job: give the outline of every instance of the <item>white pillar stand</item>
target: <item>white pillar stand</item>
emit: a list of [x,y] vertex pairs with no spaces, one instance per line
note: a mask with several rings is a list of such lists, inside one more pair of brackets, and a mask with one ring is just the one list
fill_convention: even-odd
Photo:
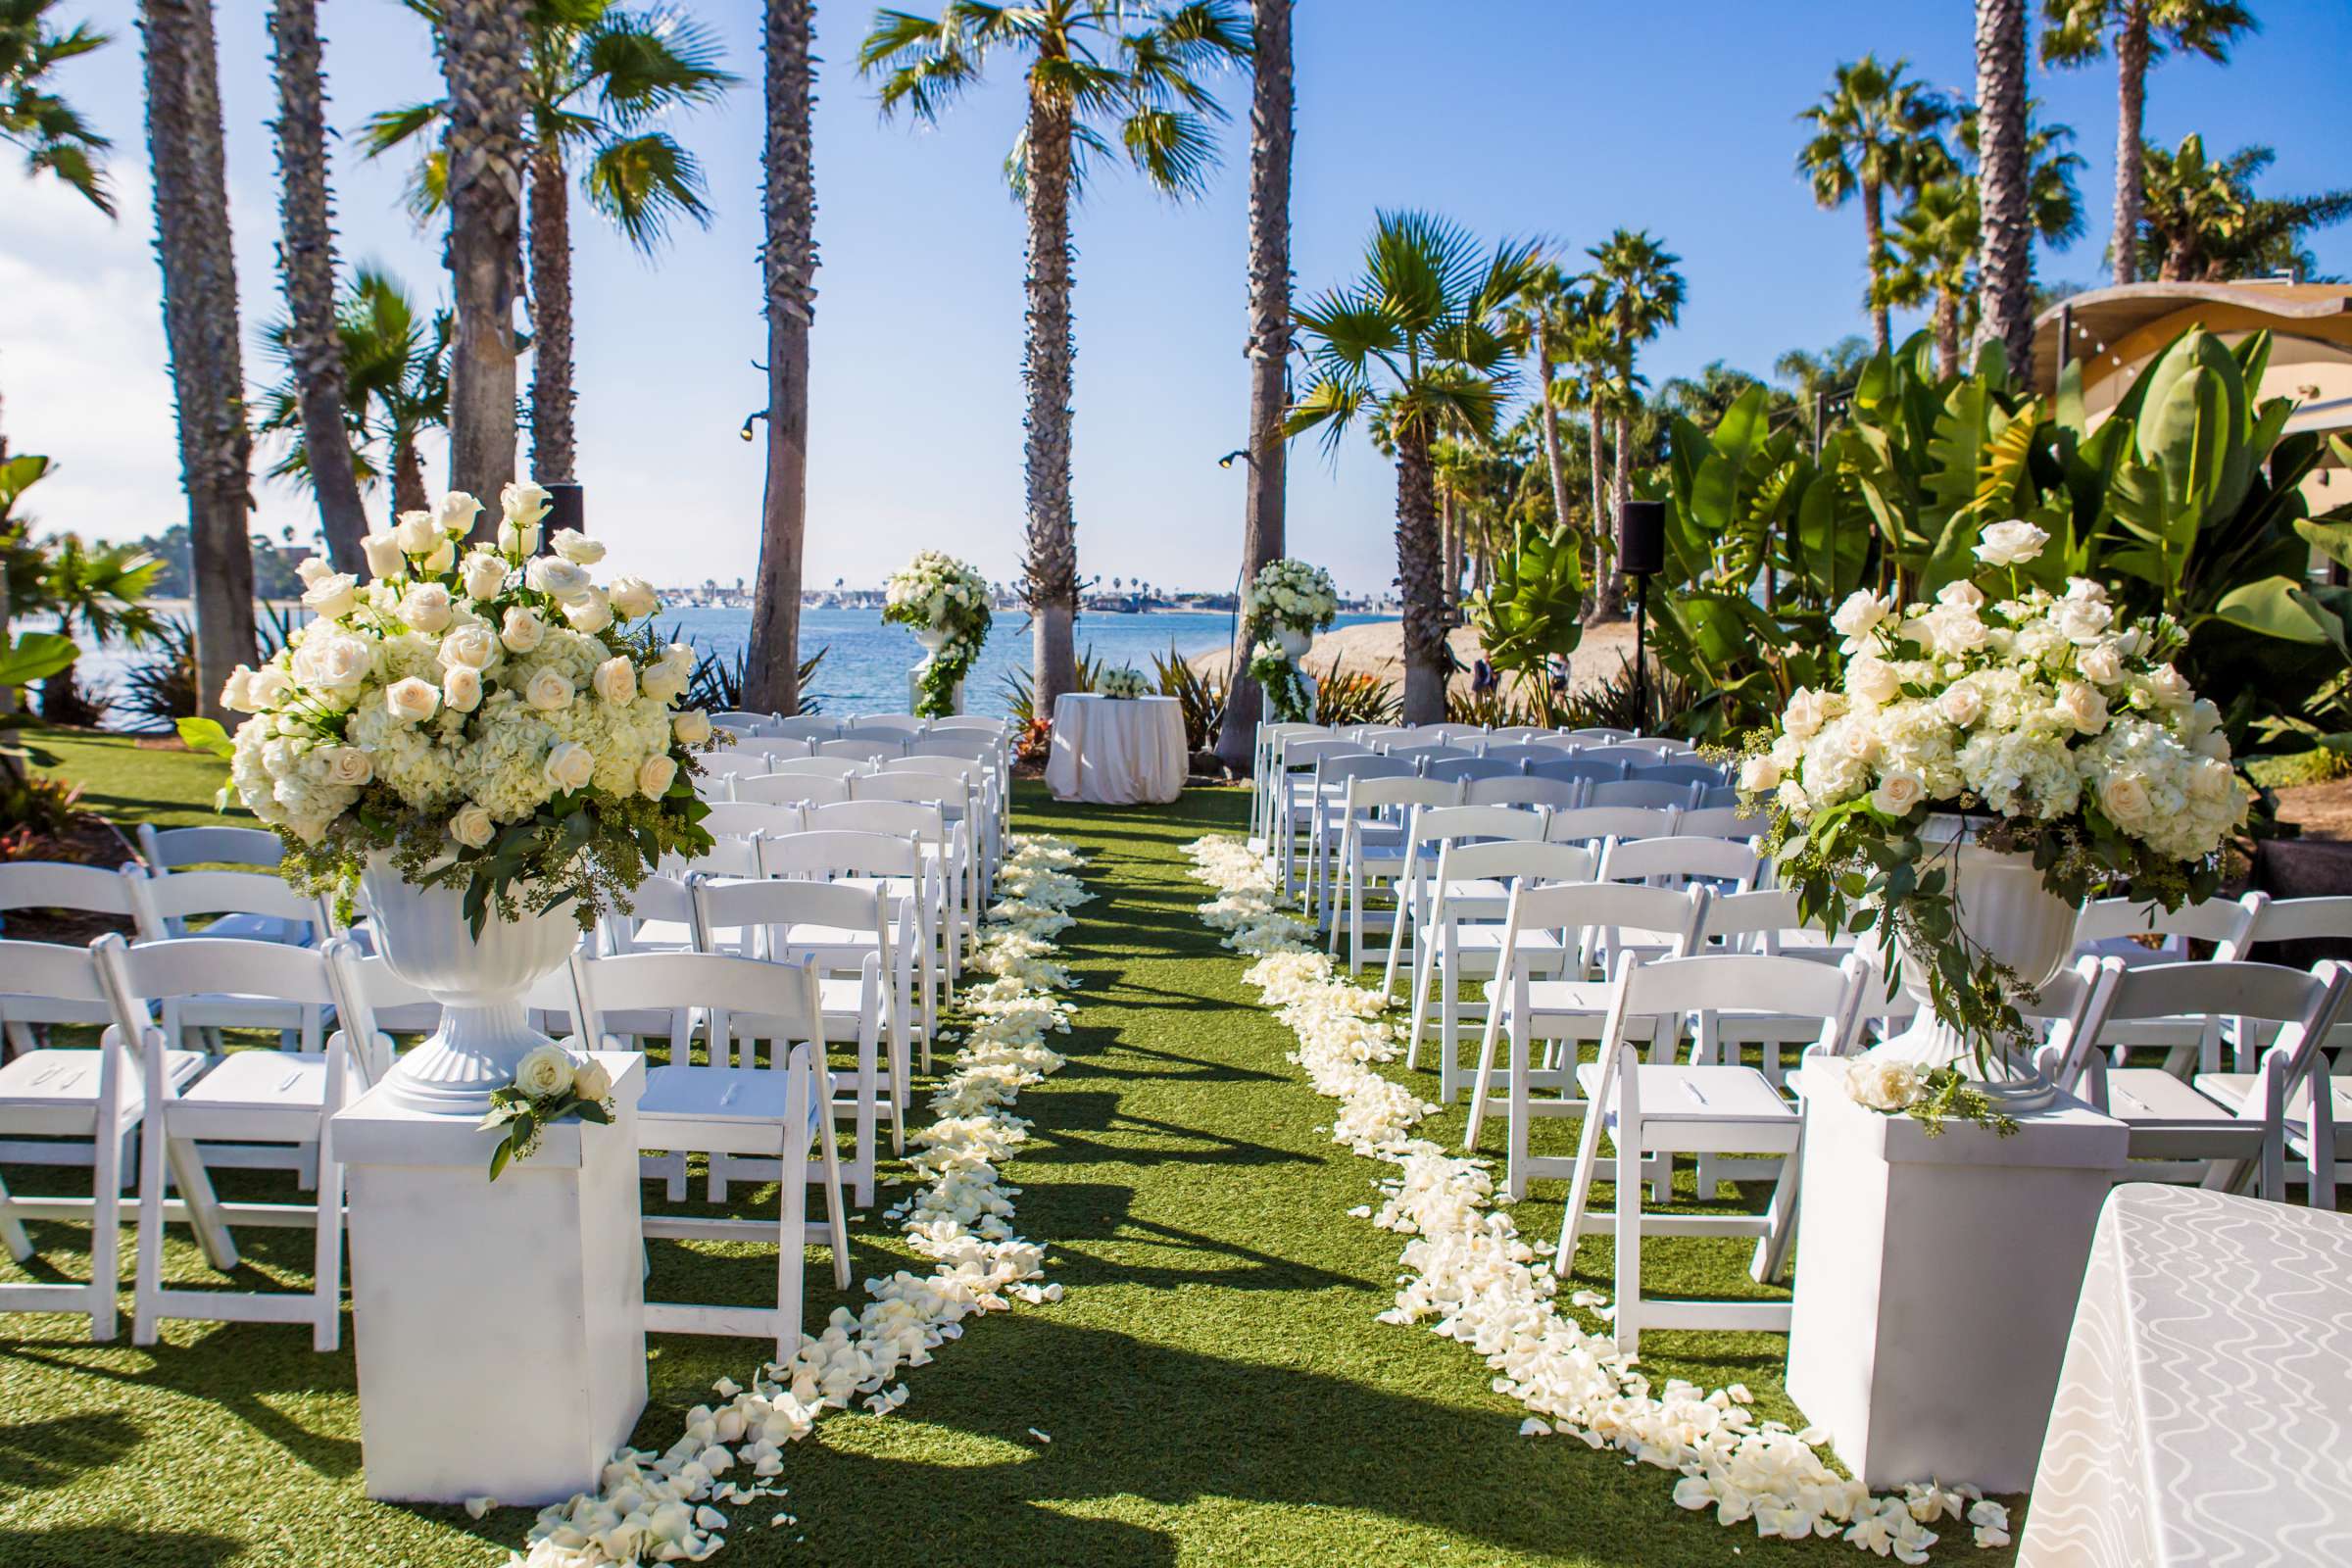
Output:
[[2127,1158],[2128,1128],[2070,1096],[2017,1118],[2020,1130],[2006,1140],[1975,1124],[1953,1121],[1933,1139],[1919,1121],[1866,1109],[1844,1094],[1841,1062],[1810,1065],[1798,1079],[1807,1105],[1788,1393],[1812,1423],[1826,1430],[1839,1458],[1874,1491],[1913,1482],[1973,1483],[1993,1494],[2024,1492],[2033,1482],[2100,1207]]
[[631,1432],[648,1396],[635,1107],[646,1080],[638,1053],[597,1052],[613,1082],[614,1119],[609,1127],[570,1121],[545,1128],[538,1152],[490,1182],[487,1161],[500,1134],[478,1130],[471,1118],[423,1114],[394,1104],[379,1084],[333,1119],[335,1150],[348,1168],[352,1277],[366,1492],[374,1500],[453,1502],[487,1494],[506,1504],[539,1506],[587,1490]]

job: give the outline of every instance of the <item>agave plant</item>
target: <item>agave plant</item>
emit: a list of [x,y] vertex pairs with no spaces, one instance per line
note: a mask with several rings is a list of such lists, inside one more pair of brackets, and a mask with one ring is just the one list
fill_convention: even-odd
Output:
[[1396,722],[1403,710],[1400,698],[1395,687],[1364,671],[1343,671],[1337,658],[1317,683],[1315,723],[1330,726]]
[[1167,656],[1152,656],[1153,677],[1158,694],[1179,700],[1189,751],[1197,754],[1212,747],[1222,724],[1227,695],[1226,686],[1193,667],[1171,643]]

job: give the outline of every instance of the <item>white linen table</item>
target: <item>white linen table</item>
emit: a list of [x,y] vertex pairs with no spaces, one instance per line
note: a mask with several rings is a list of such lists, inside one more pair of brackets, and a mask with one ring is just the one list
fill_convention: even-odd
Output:
[[1175,698],[1111,699],[1090,694],[1061,695],[1054,706],[1051,750],[1045,778],[1055,799],[1110,805],[1174,802],[1181,793],[1189,762],[1181,707]]
[[2352,1562],[2352,1217],[2190,1188],[2133,1183],[2117,1188],[2100,1216],[2020,1547],[2020,1568],[2164,1568],[2184,1565]]

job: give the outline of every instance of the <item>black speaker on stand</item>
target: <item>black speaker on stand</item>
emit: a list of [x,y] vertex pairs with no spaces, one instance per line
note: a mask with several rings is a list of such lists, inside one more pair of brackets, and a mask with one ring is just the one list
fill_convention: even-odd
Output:
[[1664,569],[1665,508],[1663,502],[1635,500],[1622,504],[1618,531],[1618,564],[1621,571],[1636,578],[1637,639],[1635,677],[1638,727],[1646,734],[1649,720],[1646,656],[1646,601],[1648,577]]

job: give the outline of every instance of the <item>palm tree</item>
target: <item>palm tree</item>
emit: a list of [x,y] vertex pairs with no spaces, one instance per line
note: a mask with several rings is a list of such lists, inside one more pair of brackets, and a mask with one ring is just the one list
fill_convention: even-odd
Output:
[[[613,0],[528,0],[522,15],[526,52],[520,67],[528,179],[527,201],[533,368],[531,402],[532,473],[542,483],[571,483],[576,477],[569,172],[577,165],[583,198],[645,256],[659,252],[673,220],[683,217],[707,226],[710,218],[699,161],[673,137],[653,125],[665,116],[716,101],[737,79],[717,66],[722,53],[708,28],[672,11],[625,11]],[[371,116],[363,140],[369,156],[377,156],[445,127],[448,100],[407,105]],[[446,190],[446,156],[436,151],[422,159],[412,186],[412,206],[421,220],[439,212]],[[440,26],[444,0],[407,0],[411,7]]]
[[[427,431],[446,427],[448,413],[448,361],[453,318],[445,310],[424,322],[399,281],[379,267],[363,263],[339,299],[335,320],[341,381],[347,391],[345,439],[358,482],[365,490],[390,478],[386,526],[401,513],[424,509],[429,503],[419,443]],[[308,485],[311,474],[308,430],[299,402],[299,385],[289,348],[290,324],[281,319],[266,328],[265,338],[287,372],[265,397],[261,431],[287,433],[286,449],[269,475]]]
[[2298,247],[2303,230],[2334,224],[2352,216],[2352,189],[2295,197],[2264,198],[2254,194],[2252,182],[2276,158],[2270,147],[2248,146],[2218,162],[2207,155],[2200,135],[2192,133],[2174,151],[2150,147],[2145,158],[2145,205],[2140,242],[2142,267],[2164,281],[2222,280],[2286,270],[2309,271],[2309,258]]
[[1576,339],[1588,295],[1554,264],[1547,261],[1539,267],[1526,291],[1504,308],[1501,326],[1519,352],[1533,355],[1538,375],[1533,407],[1550,485],[1555,521],[1565,524],[1568,514],[1566,479],[1557,419],[1555,375],[1563,363],[1572,363],[1577,349]]
[[270,24],[280,111],[275,129],[280,177],[281,239],[279,264],[289,314],[285,349],[293,366],[311,484],[316,495],[329,562],[338,572],[366,573],[360,540],[368,529],[348,438],[340,347],[335,322],[335,261],[324,122],[324,89],[317,0],[273,0]]
[[2039,43],[2043,62],[2060,67],[2082,66],[2100,57],[2112,36],[2118,75],[2117,177],[2111,246],[2115,284],[2132,283],[2140,276],[2139,230],[2145,202],[2143,124],[2147,71],[2170,50],[2181,50],[2226,64],[2233,41],[2259,27],[2247,7],[2225,0],[2043,0],[2047,25]]
[[807,517],[806,491],[810,334],[815,295],[814,189],[812,172],[813,0],[767,0],[764,17],[766,119],[762,201],[765,234],[761,252],[764,314],[767,325],[767,461],[762,502],[760,550],[744,700],[755,709],[792,714],[800,710],[798,642]]
[[1935,182],[1923,188],[1894,222],[1894,241],[1905,263],[1890,281],[1889,302],[1909,309],[1928,304],[1936,348],[1938,374],[1951,377],[1960,370],[1962,334],[1974,306],[1974,272],[1981,242],[1981,220],[1974,179],[1963,176]]
[[[451,273],[455,322],[450,388],[450,488],[492,498],[514,477],[518,344],[512,319],[519,268],[520,197],[530,155],[524,132],[529,83],[517,66],[528,57],[527,7],[523,0],[439,0],[430,13],[448,93],[438,112],[445,123],[438,196],[450,212],[446,260]],[[475,524],[475,538],[494,537],[497,509],[486,507]]]
[[1943,98],[1904,74],[1908,62],[1900,59],[1886,67],[1868,53],[1861,60],[1837,66],[1831,90],[1797,118],[1815,128],[1796,161],[1821,207],[1836,209],[1859,193],[1865,221],[1870,299],[1876,345],[1883,352],[1891,347],[1886,285],[1895,264],[1886,238],[1884,201],[1886,192],[1913,193],[1945,158],[1937,132],[1951,114]]
[[1027,219],[1026,447],[1027,530],[1022,590],[1033,619],[1033,697],[1041,714],[1077,682],[1072,635],[1079,586],[1070,492],[1072,373],[1070,200],[1090,157],[1111,155],[1111,137],[1149,183],[1172,196],[1199,193],[1215,157],[1207,122],[1226,117],[1200,78],[1209,68],[1246,58],[1251,47],[1233,0],[1045,0],[1021,6],[952,0],[936,20],[883,9],[859,51],[861,71],[883,75],[880,99],[885,116],[904,109],[921,123],[934,124],[954,98],[979,80],[990,55],[1004,50],[1027,56],[1025,124],[1005,162],[1008,177]]
[[[1293,327],[1290,265],[1290,215],[1295,101],[1292,39],[1293,0],[1254,0],[1249,215],[1249,332],[1246,348],[1250,377],[1249,471],[1246,478],[1243,582],[1286,552],[1287,450],[1281,429],[1288,400],[1288,366]],[[1217,743],[1218,757],[1235,772],[1247,767],[1263,700],[1259,686],[1248,677],[1249,649],[1237,648]]]
[[112,143],[45,84],[52,72],[64,61],[95,51],[113,40],[110,35],[79,22],[62,34],[52,27],[47,15],[57,0],[0,0],[0,139],[24,150],[26,173],[34,178],[46,172],[70,185],[111,218],[116,212],[105,178],[102,159]]
[[1359,415],[1367,415],[1393,444],[1397,474],[1396,536],[1404,663],[1403,716],[1407,724],[1443,720],[1450,657],[1446,637],[1458,610],[1446,591],[1431,448],[1440,437],[1460,434],[1483,440],[1493,431],[1508,387],[1514,355],[1494,323],[1497,314],[1526,288],[1537,264],[1535,247],[1505,243],[1487,255],[1467,231],[1430,214],[1381,213],[1360,280],[1324,294],[1298,311],[1317,378],[1285,421],[1291,436],[1321,427],[1329,450]]
[[237,322],[237,293],[229,227],[217,51],[211,0],[141,0],[149,149],[168,346],[175,395],[183,488],[188,496],[199,707],[207,716],[223,717],[218,695],[231,668],[254,656],[253,564],[248,530],[251,438],[246,416]]
[[[1594,313],[1606,326],[1615,369],[1613,408],[1616,441],[1608,516],[1613,521],[1629,499],[1632,459],[1631,423],[1640,382],[1635,370],[1640,347],[1676,322],[1688,289],[1676,268],[1680,260],[1645,232],[1619,229],[1605,242],[1587,251],[1594,264],[1584,279],[1594,293]],[[1605,579],[1595,576],[1594,614],[1602,617],[1616,612],[1623,596],[1622,575],[1613,571]]]
[[2033,222],[2028,146],[2029,117],[2026,82],[2028,53],[2026,0],[1976,0],[1977,99],[1980,117],[1978,184],[1981,218],[1979,344],[2001,342],[2012,367],[2027,367],[2034,332],[2031,308]]

